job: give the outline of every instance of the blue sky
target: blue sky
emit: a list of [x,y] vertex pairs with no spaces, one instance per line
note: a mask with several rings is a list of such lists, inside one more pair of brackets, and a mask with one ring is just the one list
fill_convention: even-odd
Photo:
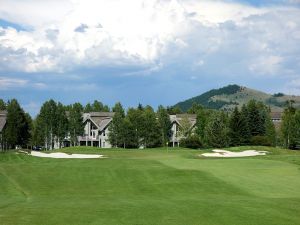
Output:
[[235,83],[271,93],[282,92],[289,94],[300,94],[300,1],[296,0],[249,1],[245,0],[238,1],[232,0],[223,1],[213,0],[136,0],[129,1],[113,0],[44,0],[40,1],[28,0],[2,0],[0,6],[0,97],[6,99],[17,98],[25,109],[33,115],[37,114],[42,103],[51,98],[67,104],[77,101],[85,104],[96,99],[111,106],[117,101],[121,101],[125,107],[136,106],[139,102],[156,107],[160,104],[171,105],[214,88]]

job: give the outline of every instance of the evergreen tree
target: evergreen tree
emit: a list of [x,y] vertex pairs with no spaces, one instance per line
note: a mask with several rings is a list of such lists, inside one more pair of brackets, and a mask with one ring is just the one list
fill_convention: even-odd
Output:
[[51,99],[51,100],[45,102],[41,107],[39,115],[41,124],[40,125],[42,128],[44,136],[45,144],[45,148],[48,150],[52,150],[53,148],[54,143],[54,139],[57,128],[57,116],[56,111],[57,109],[57,105],[55,101]]
[[119,147],[123,146],[125,148],[125,137],[124,131],[125,131],[124,127],[124,123],[125,113],[123,107],[120,102],[117,102],[113,108],[114,115],[111,123],[109,127],[109,142],[113,145],[111,146]]
[[288,148],[292,148],[294,147],[296,143],[296,139],[297,129],[295,117],[296,110],[293,105],[293,102],[289,101],[288,104],[287,108],[284,111],[282,118],[281,128],[281,132],[283,137],[285,147]]
[[30,145],[31,145],[31,141],[33,130],[33,122],[31,116],[30,117],[29,113],[25,113],[25,125],[23,127],[22,132],[21,130],[22,134],[22,143],[27,146]]
[[179,106],[174,106],[170,107],[167,107],[168,114],[170,115],[174,115],[182,113],[182,111]]
[[105,112],[110,112],[110,110],[109,106],[105,105],[104,104],[102,111]]
[[300,142],[300,110],[297,110],[294,117],[295,119],[294,118],[295,122],[295,147],[299,148]]
[[267,139],[271,145],[272,146],[276,146],[277,142],[276,132],[274,124],[271,119],[270,112],[268,112],[267,114],[266,112],[265,124],[265,128],[266,132],[265,137],[266,135]]
[[83,121],[82,123],[83,117],[82,119],[83,108],[81,104],[79,103],[74,103],[69,113],[69,129],[71,140],[72,145],[75,146],[76,146],[78,141],[77,137],[83,134],[84,130]]
[[140,103],[139,102],[137,109],[141,111],[145,110],[144,109],[143,105]]
[[23,146],[21,145],[26,145],[30,137],[30,116],[25,114],[25,113],[21,107],[16,99],[12,99],[12,100],[8,102],[7,109],[7,116],[6,125],[4,131],[4,140],[7,144],[9,149],[10,148],[14,148],[18,145]]
[[144,118],[144,114],[142,110],[140,109],[129,108],[126,116],[129,122],[128,125],[129,125],[129,129],[133,129],[128,133],[134,134],[132,138],[131,148],[132,147],[140,147],[143,143],[143,136],[145,128],[144,127],[144,123],[145,119]]
[[34,146],[42,146],[46,143],[44,141],[45,134],[42,121],[41,120],[41,116],[40,118],[39,114],[33,122],[33,127],[31,143]]
[[230,118],[229,123],[229,129],[230,145],[234,146],[238,146],[242,144],[242,133],[241,135],[242,126],[241,121],[242,121],[241,117],[242,118],[241,114],[238,109],[236,106]]
[[55,135],[59,144],[59,148],[61,148],[62,143],[65,137],[67,137],[68,133],[68,119],[66,114],[65,107],[60,103],[57,104],[56,114],[56,118],[57,126],[56,125]]
[[266,131],[265,128],[265,117],[266,113],[264,107],[264,105],[260,103],[258,103],[254,100],[250,100],[247,106],[248,110],[248,122],[250,131],[252,136],[264,136]]
[[157,114],[159,126],[159,128],[161,135],[161,139],[164,146],[168,144],[171,134],[171,129],[172,123],[171,125],[170,117],[167,111],[164,107],[160,105],[158,108]]
[[205,127],[206,127],[210,112],[210,111],[208,112],[203,109],[199,109],[196,113],[197,117],[196,118],[196,127],[195,132],[202,142],[204,141]]
[[197,111],[202,111],[203,110],[203,106],[195,102],[193,102],[192,106],[188,109],[187,113],[192,114],[196,114],[199,112]]
[[94,110],[90,103],[87,103],[84,109],[85,114],[86,113],[93,112]]
[[126,118],[125,116],[123,123],[123,130],[122,132],[124,140],[124,148],[137,148],[138,146],[138,140],[136,138],[136,131],[133,125],[127,116]]
[[247,105],[243,105],[241,109],[240,117],[241,119],[241,131],[240,129],[241,135],[241,145],[246,145],[250,144],[251,134],[249,126],[248,114],[248,110],[246,106]]
[[5,110],[6,110],[6,103],[2,100],[4,99],[0,99],[0,111]]
[[229,135],[228,120],[227,115],[223,112],[216,112],[212,114],[212,115],[209,119],[207,125],[205,129],[205,139],[210,147],[215,147],[219,148],[226,147],[229,145]]
[[143,113],[144,115],[144,123],[142,136],[143,138],[143,144],[145,148],[148,147],[156,147],[162,144],[161,136],[159,132],[159,124],[156,118],[156,115],[151,106],[146,106]]
[[92,111],[97,112],[102,112],[104,107],[102,103],[103,102],[100,102],[96,100],[95,100],[92,105],[91,108],[92,106]]

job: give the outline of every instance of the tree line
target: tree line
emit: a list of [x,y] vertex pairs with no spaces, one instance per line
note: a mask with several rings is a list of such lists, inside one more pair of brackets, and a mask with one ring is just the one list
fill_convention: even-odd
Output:
[[[95,101],[91,104],[89,103],[84,106],[78,102],[70,105],[64,105],[51,99],[42,105],[37,116],[33,119],[22,108],[16,99],[5,102],[0,98],[0,110],[7,110],[7,120],[6,125],[2,133],[1,146],[5,149],[12,149],[18,146],[26,147],[35,146],[44,146],[44,148],[51,150],[57,142],[59,149],[67,138],[72,146],[79,145],[77,137],[83,134],[84,129],[82,121],[82,114],[85,112],[115,112],[109,128],[109,141],[113,147],[128,148],[136,148],[140,147],[151,148],[169,145],[172,134],[171,128],[172,126],[169,115],[182,113],[179,107],[167,107],[159,106],[156,111],[150,106],[144,106],[139,104],[136,108],[132,107],[125,110],[120,102],[116,103],[111,109],[99,101]],[[193,104],[187,113],[196,115],[196,123],[192,128],[189,119],[184,117],[181,121],[181,127],[179,131],[180,141],[180,146],[192,148],[203,148],[214,147],[218,148],[231,146],[254,145],[281,146],[288,148],[294,148],[299,147],[300,141],[300,110],[293,108],[293,102],[289,102],[283,113],[281,126],[280,130],[276,130],[270,116],[270,109],[262,103],[252,100],[240,108],[236,107],[232,112],[208,109],[198,104]]]

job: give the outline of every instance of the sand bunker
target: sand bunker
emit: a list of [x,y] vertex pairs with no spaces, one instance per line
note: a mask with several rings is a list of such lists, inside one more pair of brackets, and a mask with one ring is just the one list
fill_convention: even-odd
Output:
[[64,153],[57,152],[55,153],[46,153],[35,151],[31,151],[31,155],[34,156],[38,157],[53,158],[69,158],[84,159],[101,158],[106,158],[102,155],[88,154],[69,154],[71,155]]
[[267,152],[265,151],[248,150],[241,152],[233,152],[224,150],[216,149],[211,151],[213,151],[213,153],[203,153],[202,156],[209,157],[246,157],[262,155],[266,155]]

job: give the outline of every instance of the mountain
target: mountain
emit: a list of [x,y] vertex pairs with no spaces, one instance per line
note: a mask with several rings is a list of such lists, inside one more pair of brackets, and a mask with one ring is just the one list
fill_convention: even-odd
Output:
[[282,93],[278,93],[273,95],[265,93],[264,92],[252,89],[234,84],[223,87],[219,89],[213,89],[200,95],[186,100],[178,103],[174,106],[178,106],[182,111],[187,111],[191,107],[194,102],[202,105],[208,108],[215,109],[220,109],[231,110],[236,106],[240,107],[245,104],[250,100],[254,99],[262,102],[271,107],[272,111],[281,111],[284,109],[287,100],[294,100],[295,102],[294,106],[300,109],[300,96],[296,96],[286,95]]

